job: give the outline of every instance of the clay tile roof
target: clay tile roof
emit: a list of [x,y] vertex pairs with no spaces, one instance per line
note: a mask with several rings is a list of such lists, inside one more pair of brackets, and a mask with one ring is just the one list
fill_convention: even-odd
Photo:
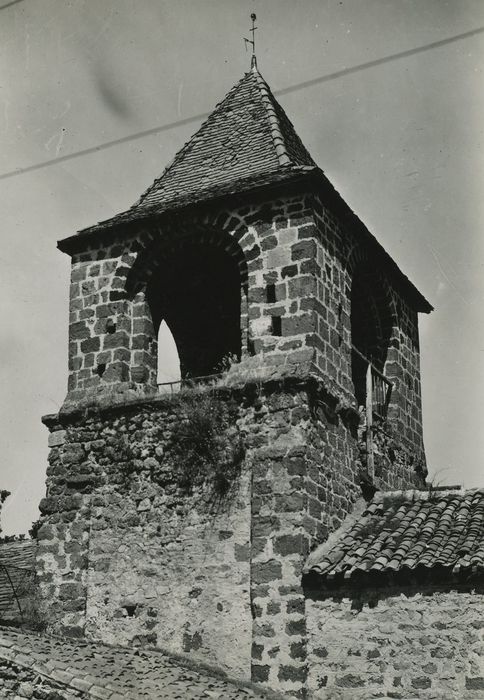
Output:
[[236,192],[253,185],[266,184],[284,179],[288,174],[315,168],[315,163],[297,135],[293,126],[257,69],[251,69],[228,93],[193,136],[181,149],[159,178],[146,190],[137,203],[127,211],[85,231],[128,222],[187,203],[198,201],[220,194]]
[[484,573],[484,489],[466,491],[450,489],[430,491],[405,491],[376,494],[372,502],[359,513],[348,518],[339,531],[333,534],[328,541],[312,553],[306,566],[306,573],[315,575],[320,581],[335,582],[358,578],[362,573],[379,574],[407,575],[411,572],[438,571],[439,578],[446,574],[470,576]]
[[33,569],[35,562],[35,555],[36,541],[28,539],[9,542],[0,543],[0,565],[25,569]]
[[16,608],[15,595],[21,596],[25,586],[34,574],[35,562],[35,554],[36,542],[32,540],[25,540],[2,543],[0,543],[0,619],[7,617],[11,614],[12,610],[16,613]]
[[88,640],[30,633],[0,625],[0,668],[10,668],[11,679],[16,673],[24,679],[23,687],[29,685],[35,690],[31,697],[100,699],[149,700],[261,700],[275,697],[274,693],[259,686],[228,678],[224,672],[185,658],[171,656],[164,652],[139,647],[123,648]]

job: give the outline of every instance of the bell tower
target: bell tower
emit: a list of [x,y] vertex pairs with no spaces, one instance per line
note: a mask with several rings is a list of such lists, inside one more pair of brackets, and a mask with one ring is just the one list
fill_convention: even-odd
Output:
[[[253,61],[251,69],[228,93],[161,175],[130,209],[58,243],[72,261],[69,337],[69,386],[61,413],[45,417],[51,449],[38,559],[42,591],[56,630],[104,640],[158,646],[219,666],[235,676],[303,697],[306,683],[304,602],[300,574],[306,555],[340,525],[361,493],[422,485],[426,472],[422,433],[418,331],[418,313],[432,308],[352,211],[312,159]],[[182,389],[172,396],[160,396],[157,387],[157,333],[162,320],[168,324],[179,350]],[[202,463],[197,435],[206,437]]]

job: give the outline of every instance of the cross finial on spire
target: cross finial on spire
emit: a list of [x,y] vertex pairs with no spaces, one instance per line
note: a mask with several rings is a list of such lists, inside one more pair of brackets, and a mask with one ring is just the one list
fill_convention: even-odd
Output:
[[252,12],[251,16],[252,24],[250,31],[252,35],[252,39],[248,39],[244,37],[245,45],[247,51],[247,44],[250,44],[252,46],[251,69],[257,69],[257,64],[255,46],[255,32],[257,28],[255,25],[256,18],[256,14]]

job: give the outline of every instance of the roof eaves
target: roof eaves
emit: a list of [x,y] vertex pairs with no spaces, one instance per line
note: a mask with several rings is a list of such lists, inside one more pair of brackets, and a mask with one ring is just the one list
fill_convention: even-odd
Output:
[[[303,571],[305,589],[314,591],[349,585],[379,585],[407,584],[415,581],[433,583],[439,583],[442,577],[462,583],[468,583],[481,575],[484,568],[484,549],[479,544],[484,533],[484,489],[465,490],[457,487],[377,493],[361,514],[361,507],[347,517],[340,529],[310,555]],[[436,554],[436,548],[443,549],[442,533],[427,532],[427,537],[414,542],[414,533],[408,533],[412,547],[409,557],[401,548],[401,543],[395,548],[399,535],[394,524],[388,530],[389,520],[399,519],[395,512],[407,506],[407,514],[414,513],[413,522],[421,514],[425,521],[424,511],[430,514],[428,523],[437,517],[442,524],[447,513],[452,520],[458,512],[457,520],[446,535],[451,537],[452,545],[446,556]],[[463,511],[467,513],[465,528],[458,522]],[[367,527],[369,532],[362,537],[371,539],[360,539]]]
[[84,229],[79,230],[76,234],[57,241],[57,248],[63,252],[68,254],[82,248],[86,242],[116,231],[128,225],[145,224],[160,216],[202,204],[213,204],[216,200],[231,197],[243,197],[253,193],[256,194],[260,191],[265,191],[290,183],[297,183],[312,175],[318,169],[314,166],[292,166],[283,170],[279,169],[271,173],[264,174],[260,176],[234,181],[225,189],[217,187],[206,190],[200,190],[197,197],[190,197],[167,201],[166,206],[158,205],[149,208],[133,207],[123,212]]

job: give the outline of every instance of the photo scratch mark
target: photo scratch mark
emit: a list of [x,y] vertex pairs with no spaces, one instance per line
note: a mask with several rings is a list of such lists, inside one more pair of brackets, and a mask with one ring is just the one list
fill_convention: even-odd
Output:
[[70,111],[71,107],[71,102],[70,100],[66,100],[65,102],[65,106],[64,110],[56,117],[59,119],[63,117]]
[[183,83],[180,83],[178,90],[177,112],[178,117],[182,116],[181,115],[181,106],[183,87]]
[[441,274],[447,282],[461,299],[466,305],[468,303],[467,299],[463,296],[452,280],[447,274],[443,267],[437,254],[435,250],[429,241],[425,241],[425,242],[433,257]]
[[5,132],[7,132],[9,127],[9,114],[10,102],[6,97],[3,101],[3,108],[4,128]]
[[30,66],[30,35],[28,31],[27,30],[25,37],[25,70],[28,71]]
[[56,142],[55,150],[56,156],[58,156],[62,147],[65,133],[64,127],[59,133],[54,133],[47,141],[44,145],[45,149],[49,151],[53,142],[57,139],[57,144]]

